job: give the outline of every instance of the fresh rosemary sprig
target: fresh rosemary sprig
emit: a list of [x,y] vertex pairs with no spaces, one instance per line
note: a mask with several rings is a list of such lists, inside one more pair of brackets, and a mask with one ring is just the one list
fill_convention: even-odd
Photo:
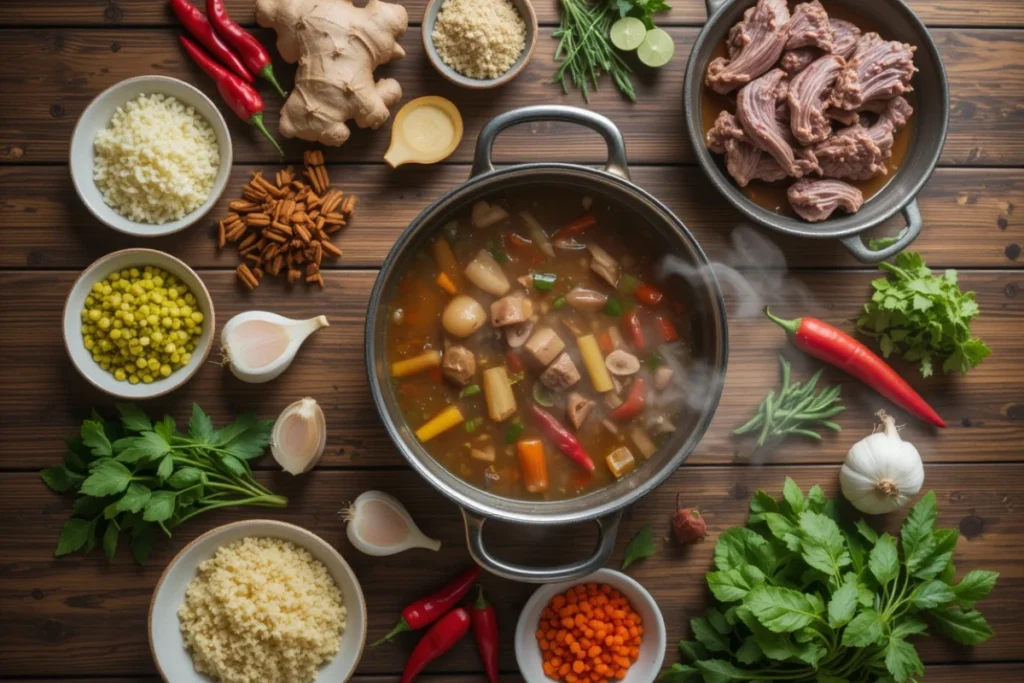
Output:
[[564,92],[568,92],[566,76],[570,77],[574,85],[581,90],[585,100],[589,102],[589,88],[598,88],[598,79],[602,73],[608,73],[621,92],[635,103],[636,96],[629,78],[632,71],[615,50],[609,39],[609,25],[618,16],[609,0],[560,0],[562,7],[560,27],[552,34],[559,42],[555,54],[555,61],[560,63],[552,82],[559,82]]
[[816,386],[824,370],[820,370],[805,384],[791,381],[791,364],[780,356],[782,387],[777,397],[774,389],[770,391],[759,407],[756,415],[749,422],[733,431],[737,435],[759,432],[755,449],[762,447],[770,440],[791,435],[801,435],[820,441],[823,437],[814,429],[823,428],[841,432],[841,427],[828,419],[842,412],[846,408],[839,402],[840,384],[816,392]]

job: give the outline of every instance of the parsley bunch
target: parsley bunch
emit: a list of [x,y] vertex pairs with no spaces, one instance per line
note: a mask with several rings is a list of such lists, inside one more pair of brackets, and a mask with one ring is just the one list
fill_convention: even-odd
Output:
[[285,508],[288,498],[275,495],[253,479],[248,461],[262,455],[268,443],[273,421],[258,421],[250,414],[218,430],[198,405],[194,405],[186,434],[177,431],[174,420],[169,415],[154,424],[140,409],[130,404],[117,404],[120,421],[105,421],[94,411],[91,419],[83,422],[79,436],[65,439],[68,447],[63,464],[41,471],[42,480],[57,493],[73,491],[77,494],[71,518],[64,525],[55,553],[57,557],[81,550],[88,554],[99,540],[108,560],[113,559],[122,531],[130,536],[133,555],[141,565],[148,559],[158,530],[171,537],[171,529],[200,513],[220,507],[248,505]]
[[751,681],[795,681],[807,683],[903,683],[923,674],[923,665],[909,637],[926,634],[930,627],[944,636],[971,646],[993,636],[988,623],[973,606],[993,589],[998,573],[973,570],[956,583],[952,559],[959,532],[936,528],[936,497],[931,491],[913,507],[901,529],[900,539],[876,532],[861,519],[852,529],[841,526],[835,500],[826,500],[821,487],[813,486],[805,497],[795,482],[787,478],[780,501],[760,490],[752,497],[748,525],[729,529],[720,535],[715,550],[715,570],[705,575],[712,593],[720,604],[690,622],[695,640],[679,643],[687,664],[677,664],[663,673],[660,680],[667,683]]
[[980,313],[973,292],[962,292],[958,287],[956,270],[948,270],[941,276],[934,275],[918,253],[901,252],[894,263],[882,262],[878,266],[890,276],[872,281],[874,292],[857,323],[860,332],[878,339],[882,353],[887,359],[893,352],[910,361],[920,361],[922,375],[926,377],[933,375],[933,362],[940,362],[943,372],[957,371],[964,374],[992,353],[990,348],[980,339],[971,335],[970,322]]

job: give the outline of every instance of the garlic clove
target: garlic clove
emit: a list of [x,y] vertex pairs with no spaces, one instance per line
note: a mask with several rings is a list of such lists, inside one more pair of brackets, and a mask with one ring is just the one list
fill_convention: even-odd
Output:
[[274,379],[289,367],[300,347],[311,334],[320,328],[330,326],[324,315],[306,320],[296,320],[265,311],[248,311],[231,318],[221,332],[222,351],[234,375],[244,382],[261,383]]
[[297,475],[306,472],[316,465],[323,453],[326,442],[326,424],[322,410],[313,398],[303,398],[284,409],[275,422],[271,434],[271,449],[273,456],[283,470],[293,475]]
[[365,491],[340,514],[347,523],[347,536],[354,547],[366,554],[373,556],[388,556],[413,548],[423,548],[434,551],[440,550],[441,542],[430,538],[419,529],[402,503],[391,495],[378,491]]

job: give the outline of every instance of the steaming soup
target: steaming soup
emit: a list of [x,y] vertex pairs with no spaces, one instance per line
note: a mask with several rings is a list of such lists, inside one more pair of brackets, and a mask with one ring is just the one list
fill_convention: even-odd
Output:
[[564,191],[542,195],[534,189],[517,194],[511,191],[462,213],[413,259],[392,297],[385,349],[399,408],[425,449],[454,475],[495,494],[518,499],[563,499],[582,495],[634,474],[677,429],[688,429],[684,390],[691,332],[681,288],[663,292],[654,272],[659,251],[631,229],[637,218]]

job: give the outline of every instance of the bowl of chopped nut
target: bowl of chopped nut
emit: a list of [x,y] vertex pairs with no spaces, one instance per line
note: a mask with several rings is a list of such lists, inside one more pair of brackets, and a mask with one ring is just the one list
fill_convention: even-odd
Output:
[[539,34],[537,17],[529,0],[428,0],[422,22],[422,36],[428,59],[445,78],[460,86],[473,89],[489,89],[507,83],[520,73],[531,59]]

